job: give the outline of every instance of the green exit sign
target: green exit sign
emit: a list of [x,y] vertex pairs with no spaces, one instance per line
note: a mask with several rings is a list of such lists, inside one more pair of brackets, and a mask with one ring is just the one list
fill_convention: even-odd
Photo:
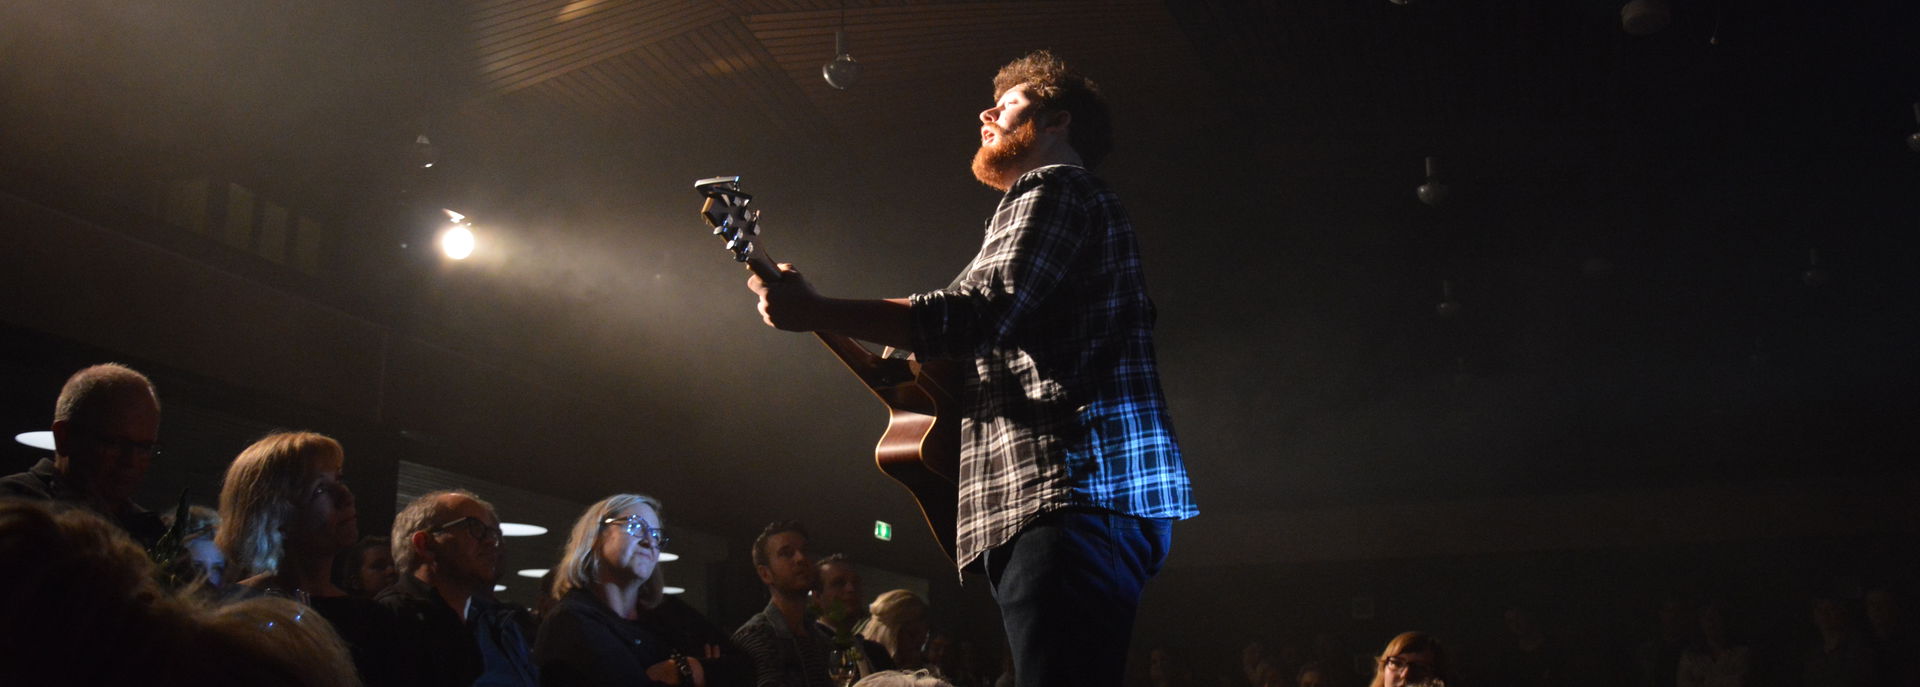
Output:
[[875,538],[882,541],[890,541],[892,537],[893,531],[892,525],[884,521],[875,521],[873,533]]

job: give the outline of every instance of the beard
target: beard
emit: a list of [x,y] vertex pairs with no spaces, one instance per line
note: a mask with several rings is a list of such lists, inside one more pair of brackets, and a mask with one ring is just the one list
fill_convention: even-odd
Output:
[[1037,128],[1032,117],[1027,117],[1010,129],[1004,129],[992,124],[985,125],[994,131],[994,141],[991,145],[983,144],[976,152],[971,164],[971,168],[975,178],[985,185],[1004,192],[1009,188],[1023,170],[1019,168],[1019,163],[1035,147],[1037,139]]

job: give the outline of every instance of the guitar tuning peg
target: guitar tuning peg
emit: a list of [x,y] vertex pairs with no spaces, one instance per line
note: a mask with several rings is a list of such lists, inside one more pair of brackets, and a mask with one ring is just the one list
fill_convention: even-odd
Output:
[[761,213],[756,209],[749,209],[742,212],[745,219],[750,222],[756,222]]
[[726,230],[724,223],[721,225],[715,225],[712,231],[712,235],[716,235],[725,236]]
[[743,256],[751,252],[753,244],[743,239],[736,238],[731,240],[727,244],[727,248],[735,253]]

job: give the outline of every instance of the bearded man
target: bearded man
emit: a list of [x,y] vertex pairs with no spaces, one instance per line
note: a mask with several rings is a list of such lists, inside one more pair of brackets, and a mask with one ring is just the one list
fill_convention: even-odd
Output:
[[770,326],[793,331],[827,331],[912,351],[921,358],[969,361],[976,373],[965,388],[956,549],[959,567],[987,573],[1013,649],[1019,685],[1121,685],[1133,620],[1145,582],[1158,572],[1170,546],[1171,522],[1198,514],[1159,383],[1151,335],[1156,312],[1147,295],[1134,231],[1116,196],[1090,172],[1112,149],[1107,103],[1094,84],[1042,50],[1005,65],[994,78],[994,105],[979,114],[981,145],[972,163],[976,179],[1005,193],[988,225],[981,250],[949,287],[904,298],[874,300],[826,298],[817,294],[789,264],[778,281],[750,279],[763,318]]

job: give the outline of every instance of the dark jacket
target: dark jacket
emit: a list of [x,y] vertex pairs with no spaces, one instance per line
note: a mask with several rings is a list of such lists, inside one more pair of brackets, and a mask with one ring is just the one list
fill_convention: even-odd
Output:
[[733,641],[751,660],[754,666],[756,687],[826,687],[831,684],[828,675],[832,635],[821,628],[810,612],[802,623],[803,632],[797,635],[790,630],[778,606],[770,602],[766,609],[747,620],[733,635]]
[[380,591],[375,597],[376,601],[393,613],[396,625],[412,664],[411,677],[418,684],[468,687],[483,671],[483,662],[471,632],[455,611],[446,604],[431,587],[410,575],[403,574],[396,583]]
[[[671,595],[654,608],[642,610],[637,618],[630,621],[613,612],[596,596],[582,588],[569,591],[542,621],[533,653],[544,685],[658,685],[645,677],[646,668],[669,659],[674,650],[700,662],[709,687],[735,687],[752,684],[750,665],[722,632],[696,610]],[[718,648],[719,658],[706,658],[707,647]]]
[[[52,459],[43,458],[27,471],[0,477],[0,498],[18,498],[28,500],[50,501],[76,507],[88,507],[87,496],[66,484],[59,475]],[[159,516],[129,501],[118,513],[112,514],[108,518],[143,546],[151,548],[165,531],[165,526]]]
[[402,575],[398,582],[379,593],[375,600],[392,612],[410,662],[411,683],[419,685],[466,687],[472,685],[536,685],[539,680],[529,647],[512,607],[478,597],[472,599],[465,622],[432,587],[411,575]]
[[664,640],[638,623],[620,617],[587,590],[573,589],[564,596],[542,621],[534,647],[534,659],[541,672],[541,684],[552,686],[597,685],[661,685],[645,676],[647,667],[670,659],[672,649]]

